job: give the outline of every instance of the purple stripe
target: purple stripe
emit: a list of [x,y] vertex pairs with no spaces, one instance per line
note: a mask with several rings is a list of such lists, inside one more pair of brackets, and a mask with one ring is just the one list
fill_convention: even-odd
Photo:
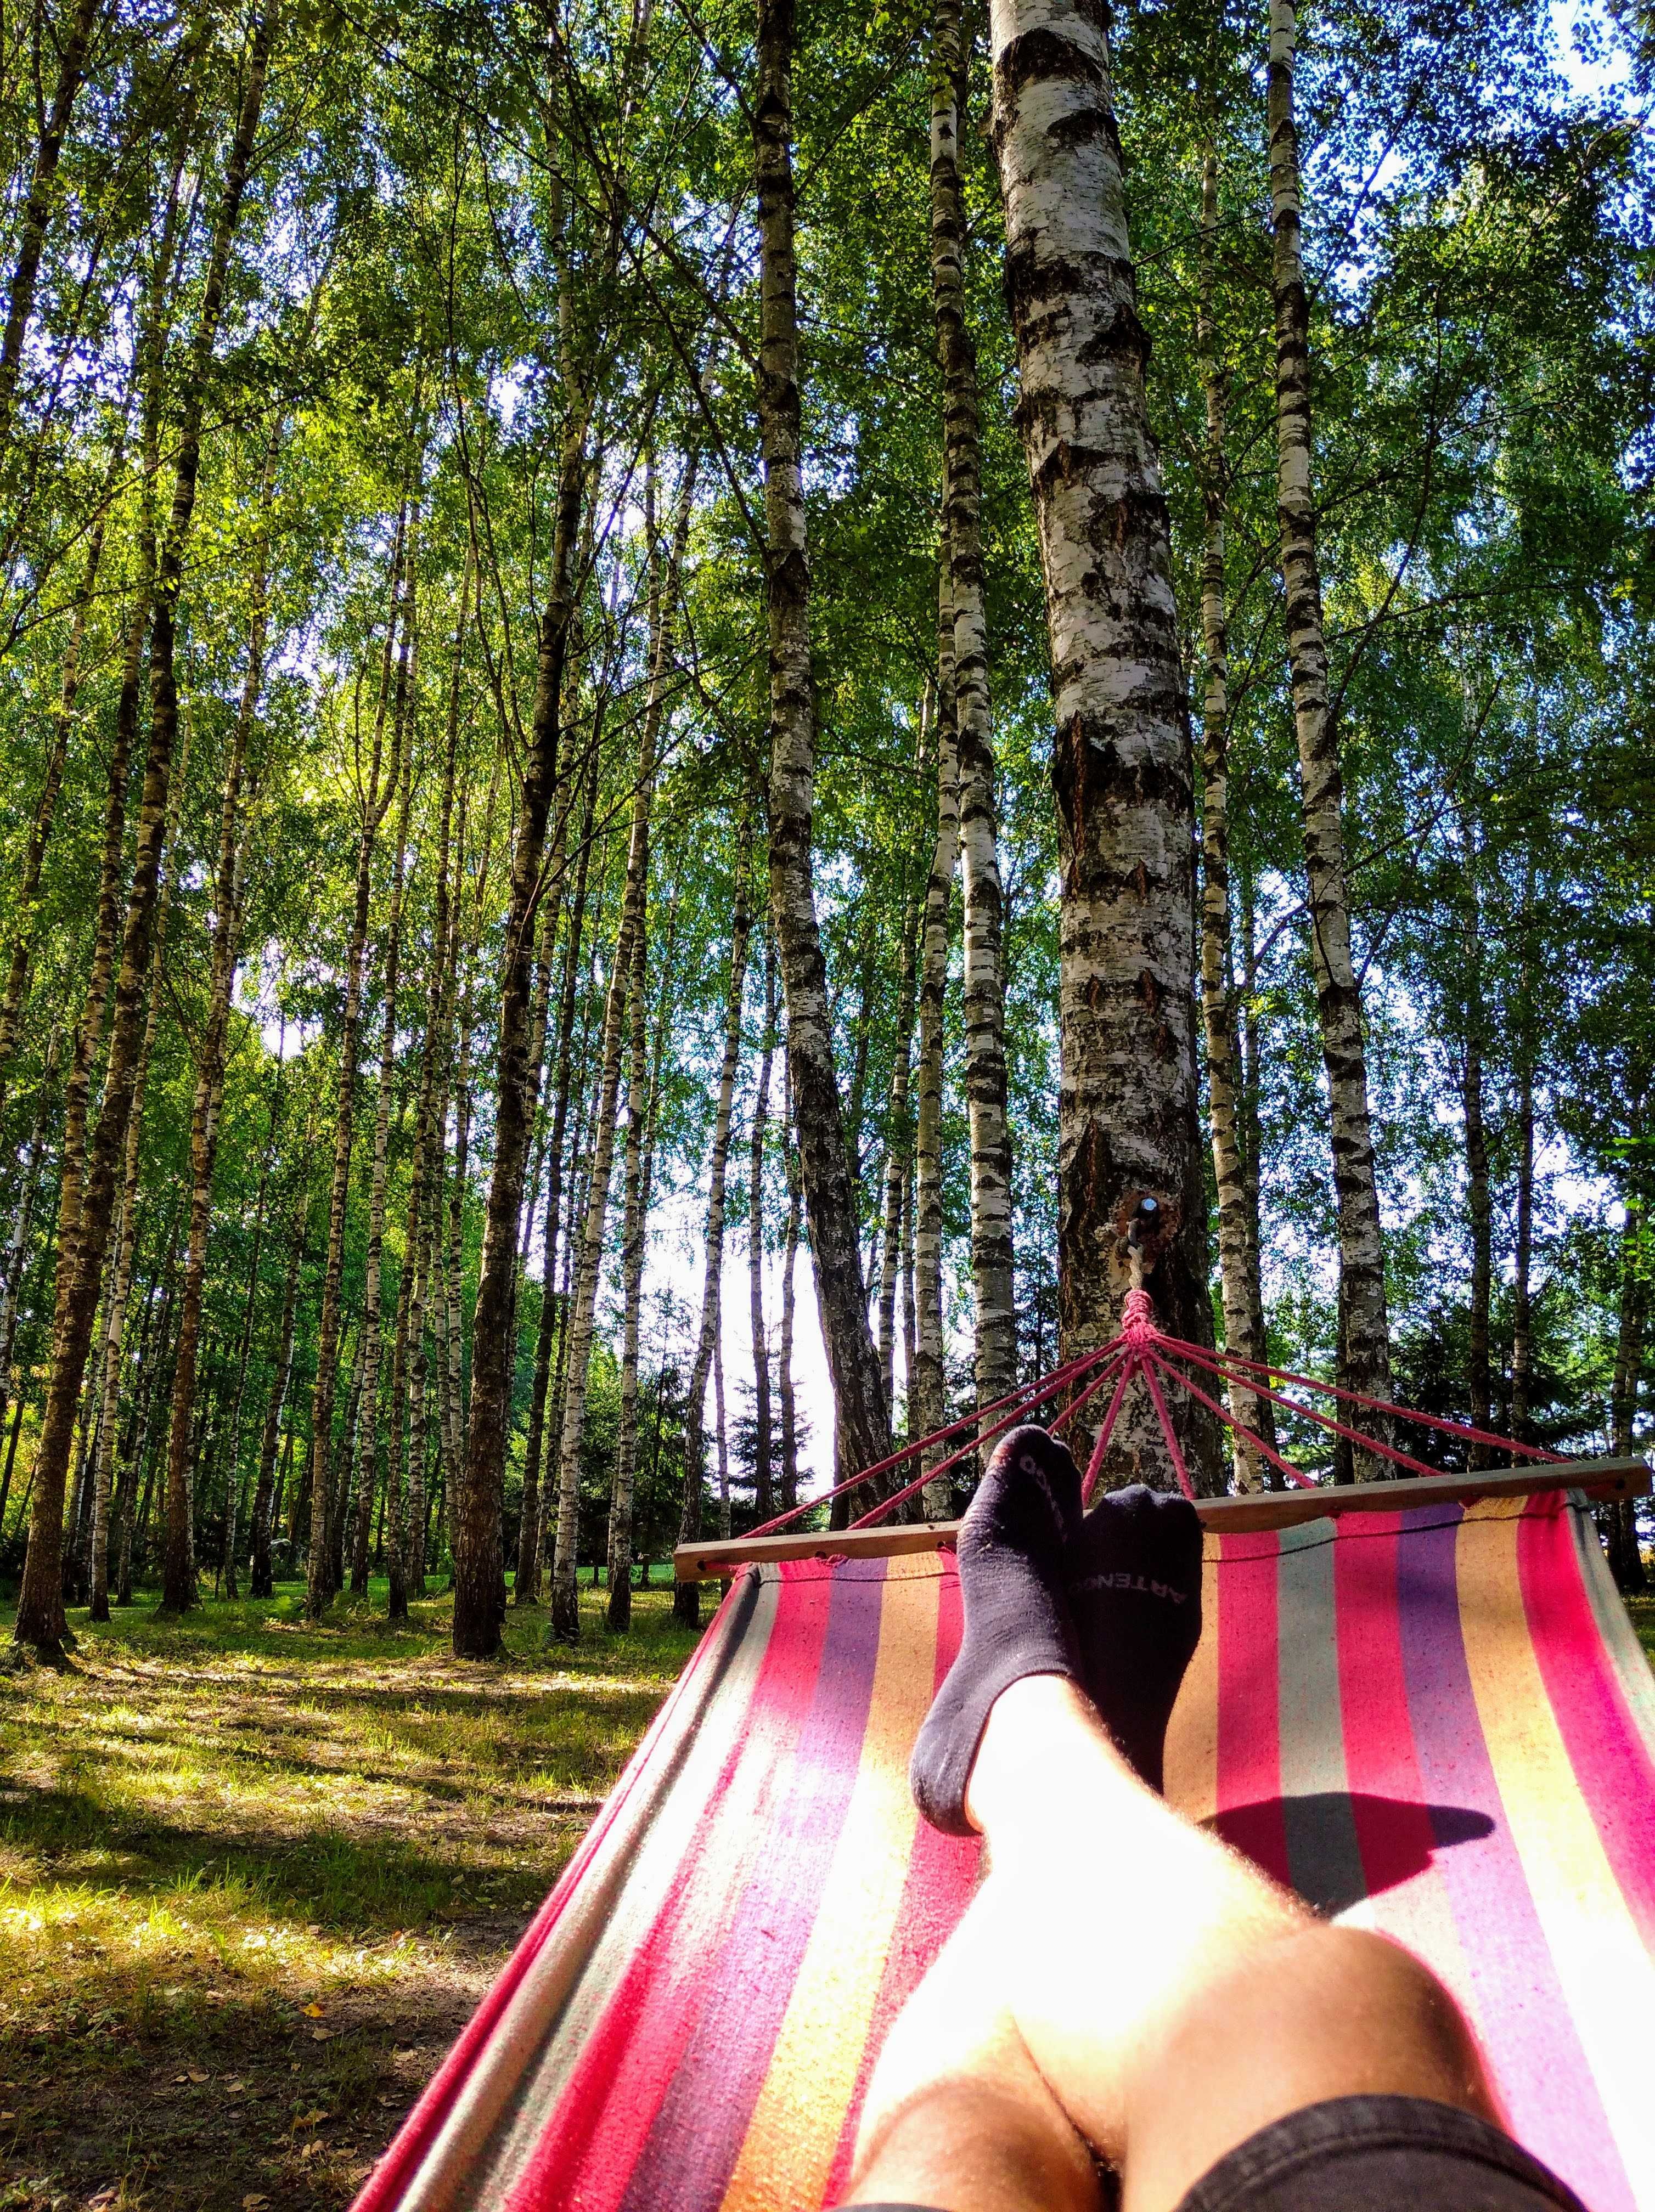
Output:
[[[1477,2031],[1514,2133],[1536,2154],[1561,2171],[1599,2212],[1631,2211],[1627,2181],[1509,1827],[1480,1723],[1462,1635],[1456,1557],[1463,1509],[1445,1504],[1405,1513],[1398,1553],[1398,1607],[1409,1708],[1421,1777],[1436,1831],[1435,1865],[1446,1892],[1470,1978]],[[1467,1842],[1456,1812],[1483,1813],[1494,1825],[1488,1836]]]
[[766,1829],[764,1845],[721,1954],[710,1960],[697,2023],[632,2172],[621,2212],[656,2212],[669,2203],[676,2212],[717,2212],[751,2122],[816,1917],[817,1908],[860,1768],[879,1641],[884,1590],[883,1563],[879,1578],[837,1574],[819,1675],[799,1749],[771,1804],[758,1810]]

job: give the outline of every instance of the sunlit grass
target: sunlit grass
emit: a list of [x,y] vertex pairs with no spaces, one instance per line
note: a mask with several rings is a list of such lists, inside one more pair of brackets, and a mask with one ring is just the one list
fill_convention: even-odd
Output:
[[1655,1595],[1628,1599],[1628,1609],[1645,1652],[1655,1666]]
[[212,1604],[178,1624],[142,1602],[102,1629],[71,1616],[80,1648],[64,1671],[32,1668],[0,1683],[0,2207],[237,2204],[249,2193],[305,2206],[344,2203],[566,1860],[694,1643],[672,1620],[669,1591],[639,1594],[631,1634],[612,1638],[601,1627],[603,1593],[582,1594],[587,1637],[575,1653],[545,1647],[543,1613],[508,1619],[507,1657],[484,1668],[454,1662],[447,1650],[448,1601],[432,1599],[393,1632],[370,1603],[307,1627],[296,1585],[266,1603]]

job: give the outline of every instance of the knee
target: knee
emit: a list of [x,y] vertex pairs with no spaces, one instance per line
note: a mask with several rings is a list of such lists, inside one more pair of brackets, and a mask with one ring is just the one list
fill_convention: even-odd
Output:
[[1279,2084],[1286,2098],[1281,2110],[1350,2094],[1411,2094],[1461,2106],[1489,2118],[1497,2117],[1476,2041],[1457,2003],[1433,1972],[1403,1947],[1368,1931],[1316,1923],[1282,1936],[1232,1971],[1175,2025],[1166,2057],[1181,2075],[1183,2065],[1239,2067]]

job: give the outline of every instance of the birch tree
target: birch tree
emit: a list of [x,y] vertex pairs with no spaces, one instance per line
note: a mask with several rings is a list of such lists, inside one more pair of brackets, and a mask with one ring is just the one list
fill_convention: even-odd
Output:
[[762,335],[757,390],[765,482],[765,554],[770,667],[770,904],[786,998],[788,1050],[811,1249],[844,1456],[852,1468],[874,1463],[888,1455],[889,1425],[862,1291],[861,1256],[843,1116],[834,1063],[825,972],[812,881],[812,836],[815,750],[810,658],[809,574],[801,460],[792,130],[794,0],[758,0],[758,82],[751,112],[761,252]]
[[[1165,1225],[1153,1254],[1153,1291],[1164,1327],[1187,1338],[1202,1329],[1205,1276],[1191,1027],[1193,914],[1191,763],[1171,585],[1166,507],[1144,406],[1144,360],[1105,37],[1100,17],[1068,0],[993,0],[994,137],[1007,213],[1007,295],[1017,342],[1022,425],[1041,549],[1051,659],[1062,902],[1060,951],[1059,1237],[1061,1331],[1066,1356],[1114,1334],[1131,1278],[1123,1241],[1135,1207],[1152,1196]],[[1155,1413],[1134,1393],[1115,1431],[1104,1480],[1171,1481]]]
[[[1337,723],[1329,687],[1314,499],[1308,295],[1302,258],[1302,204],[1294,102],[1297,0],[1270,0],[1267,98],[1274,241],[1272,279],[1275,326],[1278,526],[1300,785],[1311,945],[1328,1090],[1340,1247],[1340,1379],[1344,1387],[1384,1399],[1391,1396],[1384,1258],[1372,1129],[1360,994],[1352,948],[1343,818],[1343,779]],[[1351,1469],[1359,1480],[1378,1479],[1396,1470],[1378,1455],[1358,1452]]]
[[952,617],[955,742],[958,778],[964,948],[965,1085],[970,1121],[972,1263],[977,1314],[976,1380],[979,1403],[993,1402],[1011,1389],[1017,1373],[1013,1267],[1011,1166],[1004,1033],[1003,900],[999,862],[981,523],[981,408],[976,349],[966,319],[963,260],[966,228],[958,160],[963,53],[960,0],[937,0],[934,11],[931,135],[931,271],[938,353],[943,383],[945,439],[943,543]]

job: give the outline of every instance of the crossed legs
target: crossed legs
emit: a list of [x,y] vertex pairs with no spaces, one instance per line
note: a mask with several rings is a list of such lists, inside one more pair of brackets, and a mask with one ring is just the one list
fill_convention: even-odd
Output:
[[871,2082],[847,2205],[926,2205],[944,2212],[1098,2212],[1096,2157],[1121,2174],[1123,2212],[1169,2212],[1219,2158],[1275,2119],[1329,2099],[1366,2094],[1421,2098],[1498,2120],[1470,2033],[1449,1996],[1420,1963],[1384,1938],[1325,1925],[1225,1844],[1176,1815],[1121,1758],[1082,1690],[1057,1673],[1015,1680],[994,1700],[969,1775],[964,1810],[986,1838],[989,1874],[960,1925],[892,2029]]

